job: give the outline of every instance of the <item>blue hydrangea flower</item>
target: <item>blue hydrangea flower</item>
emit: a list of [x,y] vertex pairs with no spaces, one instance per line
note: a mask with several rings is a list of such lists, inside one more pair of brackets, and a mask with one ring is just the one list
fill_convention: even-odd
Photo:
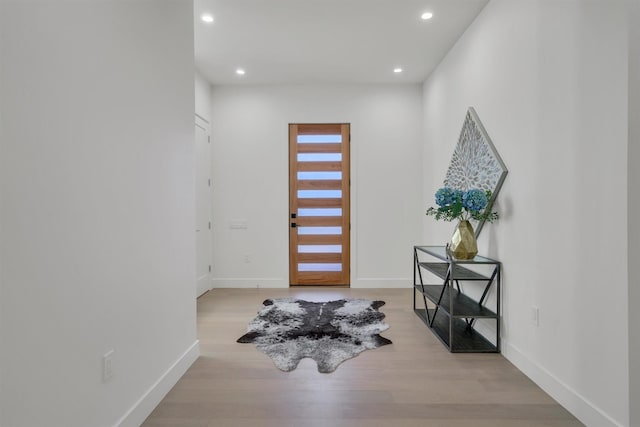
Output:
[[463,206],[468,210],[477,212],[480,211],[486,207],[488,201],[487,200],[486,194],[484,191],[477,189],[471,189],[464,193],[462,197]]
[[443,207],[451,205],[455,202],[458,195],[456,192],[459,192],[459,190],[454,190],[448,187],[444,187],[437,190],[435,194],[435,202],[438,206]]

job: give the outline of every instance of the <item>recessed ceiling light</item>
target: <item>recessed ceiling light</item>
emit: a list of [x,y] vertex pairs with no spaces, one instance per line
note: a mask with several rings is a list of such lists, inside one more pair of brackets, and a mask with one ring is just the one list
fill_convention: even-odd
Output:
[[393,72],[399,74],[397,73],[402,73],[403,71],[403,69],[399,67],[395,68],[394,68]]
[[245,75],[245,70],[241,68],[237,68],[239,69],[236,69],[236,74],[241,75]]
[[433,17],[433,13],[429,12],[425,12],[421,15],[421,19],[424,20],[428,20],[432,18]]
[[201,20],[205,22],[206,23],[212,23],[214,20],[213,16],[210,14],[206,14],[206,13],[201,15]]

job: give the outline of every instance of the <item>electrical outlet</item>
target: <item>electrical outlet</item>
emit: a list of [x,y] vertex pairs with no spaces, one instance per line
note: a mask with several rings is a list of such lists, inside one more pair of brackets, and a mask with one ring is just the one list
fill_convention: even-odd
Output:
[[113,369],[113,360],[114,350],[111,350],[103,355],[102,364],[102,378],[103,382],[107,382],[112,378],[114,374]]
[[540,325],[539,308],[535,306],[532,306],[531,309],[531,319],[533,324],[537,327]]

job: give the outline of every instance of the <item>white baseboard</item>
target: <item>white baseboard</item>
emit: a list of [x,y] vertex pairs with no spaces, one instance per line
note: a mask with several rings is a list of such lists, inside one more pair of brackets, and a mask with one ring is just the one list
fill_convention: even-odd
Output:
[[[477,332],[494,345],[496,345],[496,324],[497,322],[493,319],[476,319],[476,321],[474,324],[474,328]],[[501,346],[504,345],[501,341]]]
[[[213,285],[213,289],[220,288],[289,288],[289,284],[288,279],[276,278],[212,278]],[[358,278],[351,281],[351,288],[404,288],[411,289],[411,282],[410,278],[391,278],[387,279],[369,278]]]
[[194,362],[198,358],[200,353],[198,340],[196,340],[184,353],[143,395],[133,406],[115,425],[115,427],[139,427]]
[[351,287],[354,288],[401,288],[412,289],[412,283],[410,278],[387,278],[389,279],[381,278],[357,278],[352,280]]
[[220,288],[254,288],[252,289],[261,288],[288,288],[289,286],[288,279],[276,278],[213,278],[213,289]]
[[585,398],[544,368],[524,355],[519,349],[503,340],[502,355],[506,358],[554,399],[570,412],[583,423],[587,426],[608,427],[623,427],[625,426],[612,418],[594,404]]

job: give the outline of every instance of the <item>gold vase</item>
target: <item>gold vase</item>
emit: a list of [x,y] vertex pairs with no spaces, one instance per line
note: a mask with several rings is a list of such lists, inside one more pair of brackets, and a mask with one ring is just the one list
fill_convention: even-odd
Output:
[[478,253],[476,240],[473,228],[468,220],[460,221],[452,237],[451,242],[450,250],[454,258],[464,260],[469,260],[474,258]]

